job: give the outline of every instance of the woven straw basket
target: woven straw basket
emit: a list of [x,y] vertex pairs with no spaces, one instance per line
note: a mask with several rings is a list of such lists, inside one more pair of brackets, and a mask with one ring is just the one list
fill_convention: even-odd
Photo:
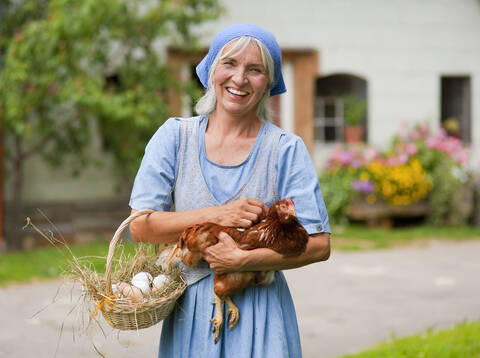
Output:
[[[125,220],[124,220],[115,233],[110,243],[106,266],[105,283],[105,296],[97,302],[97,306],[101,311],[106,321],[113,327],[120,330],[136,330],[146,328],[156,324],[168,316],[173,309],[176,301],[184,291],[186,287],[186,283],[181,276],[180,271],[175,272],[169,275],[170,282],[175,282],[174,285],[169,284],[164,294],[160,297],[154,297],[143,303],[133,303],[123,299],[115,299],[112,290],[111,280],[112,270],[112,262],[116,246],[125,227],[137,217],[153,212],[153,210],[140,210],[131,215]],[[154,276],[162,272],[160,267],[158,267],[158,272],[149,272]],[[156,256],[152,256],[152,260],[156,260]]]

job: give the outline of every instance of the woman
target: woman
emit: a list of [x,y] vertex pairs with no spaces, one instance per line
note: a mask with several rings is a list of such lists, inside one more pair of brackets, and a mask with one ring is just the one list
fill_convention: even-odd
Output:
[[[226,233],[220,235],[218,244],[207,249],[203,255],[208,263],[188,275],[189,286],[171,314],[163,323],[159,357],[301,357],[301,348],[295,311],[288,287],[282,273],[276,272],[274,282],[267,286],[248,287],[242,292],[231,297],[240,310],[240,319],[235,329],[222,329],[219,342],[215,345],[210,319],[215,315],[212,272],[271,270],[279,270],[298,267],[327,259],[330,252],[328,219],[318,183],[317,176],[305,146],[299,137],[281,130],[268,121],[267,101],[269,96],[280,94],[286,91],[281,72],[281,54],[279,46],[271,33],[255,25],[241,24],[227,27],[215,37],[207,55],[197,67],[197,74],[207,91],[195,108],[201,116],[187,119],[173,118],[160,127],[147,146],[133,189],[130,204],[133,211],[148,208],[157,210],[152,214],[138,218],[130,225],[134,240],[165,243],[176,241],[183,230],[191,225],[208,221],[227,226],[248,227],[266,212],[267,208],[280,198],[291,197],[295,204],[298,218],[310,236],[306,252],[298,257],[286,258],[269,249],[240,250]],[[175,212],[170,211],[174,201]]]

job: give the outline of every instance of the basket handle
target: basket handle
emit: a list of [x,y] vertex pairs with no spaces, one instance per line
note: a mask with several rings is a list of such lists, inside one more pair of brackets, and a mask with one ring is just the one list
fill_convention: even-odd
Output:
[[106,278],[106,287],[105,291],[108,296],[113,295],[111,284],[111,274],[112,262],[114,254],[115,249],[118,242],[121,237],[121,234],[126,227],[134,220],[139,217],[154,212],[154,210],[148,209],[140,210],[133,213],[127,218],[123,221],[116,231],[110,243],[109,249],[107,258],[105,280]]

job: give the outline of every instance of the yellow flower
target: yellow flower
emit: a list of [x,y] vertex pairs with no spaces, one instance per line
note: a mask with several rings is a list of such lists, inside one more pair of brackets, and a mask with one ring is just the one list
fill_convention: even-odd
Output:
[[362,173],[360,175],[359,179],[362,181],[366,181],[370,180],[370,176],[367,171],[362,171]]
[[365,170],[360,175],[360,179],[365,180],[372,180],[374,184],[374,191],[388,201],[394,205],[407,205],[418,201],[426,197],[433,186],[432,182],[425,172],[418,159],[414,158],[407,163],[391,166],[387,166],[377,162],[373,162],[366,166]]

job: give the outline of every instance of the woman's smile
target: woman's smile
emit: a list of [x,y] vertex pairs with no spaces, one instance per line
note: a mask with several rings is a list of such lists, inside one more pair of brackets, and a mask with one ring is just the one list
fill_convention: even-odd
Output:
[[234,95],[244,97],[248,95],[248,92],[243,91],[239,90],[229,87],[227,87],[226,90],[230,93]]

